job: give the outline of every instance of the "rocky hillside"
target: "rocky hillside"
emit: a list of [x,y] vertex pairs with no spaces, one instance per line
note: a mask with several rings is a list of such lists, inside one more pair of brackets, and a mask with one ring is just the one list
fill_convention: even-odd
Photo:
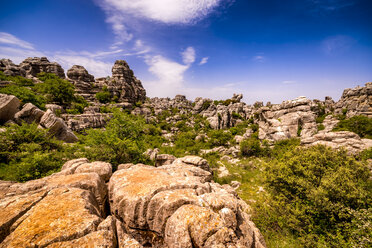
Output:
[[250,219],[248,205],[236,196],[234,189],[227,185],[222,186],[211,181],[212,177],[207,161],[195,156],[188,156],[175,160],[172,164],[156,167],[139,164],[122,164],[113,175],[111,164],[102,162],[89,162],[85,158],[69,161],[64,164],[60,172],[44,178],[22,184],[0,181],[0,247],[127,247],[249,247],[266,247],[263,237]]
[[277,104],[257,102],[251,106],[241,101],[242,94],[234,94],[231,99],[217,101],[200,97],[192,101],[181,95],[170,98],[147,98],[145,89],[124,60],[115,61],[111,77],[95,79],[83,66],[75,65],[65,73],[61,66],[44,58],[29,58],[17,65],[6,59],[0,60],[0,172],[0,220],[0,247],[287,247],[368,247],[372,242],[368,237],[370,224],[372,149],[372,83],[345,90],[340,100],[336,102],[327,96],[323,101],[300,97]]

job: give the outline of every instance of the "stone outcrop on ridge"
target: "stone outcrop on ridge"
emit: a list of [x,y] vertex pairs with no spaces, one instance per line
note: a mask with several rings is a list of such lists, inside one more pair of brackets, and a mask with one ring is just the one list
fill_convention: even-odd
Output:
[[156,167],[139,164],[135,165],[131,164],[112,174],[111,164],[101,162],[90,163],[84,158],[72,160],[65,163],[60,172],[44,178],[23,183],[19,183],[0,181],[0,247],[153,247],[253,247],[257,248],[266,247],[263,237],[250,219],[248,205],[237,197],[234,189],[228,185],[222,186],[211,181],[212,175],[200,157],[177,158],[172,164]]
[[348,118],[356,115],[364,115],[372,118],[372,82],[369,82],[363,87],[358,86],[352,89],[346,89],[344,90],[340,100],[336,103],[334,107],[337,114],[341,114],[344,109]]

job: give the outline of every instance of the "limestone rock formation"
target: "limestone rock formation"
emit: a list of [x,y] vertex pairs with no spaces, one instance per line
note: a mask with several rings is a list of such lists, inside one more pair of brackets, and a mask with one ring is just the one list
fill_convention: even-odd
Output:
[[[5,182],[0,180],[0,247],[133,247],[226,247],[266,247],[263,237],[250,219],[248,212],[249,206],[237,197],[233,188],[227,185],[222,186],[211,181],[211,173],[190,163],[200,164],[203,159],[194,158],[180,158],[177,164],[165,165],[157,168],[141,164],[128,166],[117,171],[111,177],[111,165],[103,162],[90,162],[84,158],[72,160],[65,163],[60,172],[44,178],[23,183]],[[180,162],[183,160],[191,162],[187,164]],[[109,180],[108,187],[105,181]],[[106,206],[109,201],[110,207]]]
[[336,103],[335,108],[335,112],[340,115],[344,109],[347,111],[347,117],[351,117],[355,115],[365,115],[372,118],[372,82],[368,82],[370,83],[366,83],[364,87],[359,86],[352,89],[345,89],[342,95],[340,100]]
[[112,78],[100,78],[96,80],[96,84],[101,90],[105,85],[113,97],[116,97],[118,102],[122,102],[135,103],[139,101],[143,102],[146,97],[146,92],[142,85],[141,81],[137,79],[134,75],[133,71],[130,69],[128,64],[123,60],[117,60],[114,65],[112,69]]
[[113,115],[109,114],[101,113],[97,113],[93,112],[95,113],[87,113],[76,115],[68,114],[64,114],[61,116],[65,121],[66,124],[71,130],[79,132],[89,128],[101,128],[105,126],[111,117]]
[[340,147],[346,148],[347,152],[354,153],[359,152],[372,147],[372,140],[368,139],[361,139],[356,133],[345,131],[331,132],[322,131],[318,133],[311,137],[305,138],[301,140],[301,143],[306,146],[315,145],[319,144],[328,146],[334,148],[342,148]]
[[73,65],[67,72],[67,77],[72,80],[75,81],[92,82],[94,82],[94,76],[88,73],[88,72],[83,66],[77,65]]
[[115,217],[122,222],[125,230],[143,246],[160,247],[266,247],[263,238],[250,220],[248,214],[244,212],[245,203],[219,185],[210,181],[211,175],[209,171],[181,162],[155,168],[150,166],[142,165],[134,165],[127,169],[123,169],[114,173],[110,180],[109,187],[109,194],[111,209]]
[[57,76],[61,78],[65,78],[65,74],[63,69],[59,64],[55,62],[51,62],[45,57],[37,58],[39,57],[36,57],[32,58],[28,58],[23,61],[19,66],[21,68],[26,71],[26,77],[32,78],[37,76],[37,74],[41,72],[52,73],[56,74]]
[[18,112],[20,104],[20,102],[18,98],[12,95],[0,94],[0,124],[2,124],[12,119],[13,119],[14,116],[16,112]]
[[39,123],[42,117],[45,113],[45,112],[41,110],[31,103],[26,103],[23,107],[21,111],[17,112],[14,117],[15,122],[20,125],[23,122],[30,124],[33,122]]
[[312,101],[311,101],[305,97],[300,97],[293,100],[285,101],[279,105],[274,105],[270,108],[266,107],[261,107],[259,110],[259,139],[266,139],[275,141],[283,139],[298,137],[309,137],[313,135],[317,132],[317,126],[315,121],[316,117],[315,113],[311,109]]
[[74,133],[70,130],[62,119],[55,116],[51,110],[47,110],[40,120],[40,125],[44,128],[49,129],[49,132],[56,137],[56,138],[70,143],[78,141],[78,139]]
[[16,65],[9,59],[1,59],[0,62],[0,71],[3,71],[5,75],[12,76],[21,76],[25,77],[26,75],[26,71],[22,68]]

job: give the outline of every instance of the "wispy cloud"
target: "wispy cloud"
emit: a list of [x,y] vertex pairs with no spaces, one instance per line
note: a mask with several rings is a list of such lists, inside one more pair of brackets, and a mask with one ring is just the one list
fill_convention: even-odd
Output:
[[257,55],[253,57],[252,60],[254,61],[261,62],[265,62],[266,61],[266,57],[262,55]]
[[347,36],[343,35],[339,35],[337,36],[332,36],[327,38],[323,41],[321,45],[324,52],[328,55],[339,53],[343,52],[347,50],[352,46],[355,41],[352,37]]
[[34,45],[26,41],[20,39],[11,34],[2,32],[0,35],[0,58],[8,58],[17,64],[21,63],[26,57],[41,57],[45,56],[49,58],[50,61],[58,62],[66,71],[74,65],[82,65],[92,74],[96,77],[107,76],[111,74],[112,61],[108,63],[104,60],[116,55],[123,53],[122,49],[103,51],[90,52],[88,51],[61,51],[49,52],[37,50]]
[[12,45],[25,49],[33,50],[34,48],[32,44],[23,40],[20,39],[11,34],[3,32],[0,32],[0,44]]
[[209,57],[203,57],[199,63],[199,65],[203,65],[207,63],[209,59]]

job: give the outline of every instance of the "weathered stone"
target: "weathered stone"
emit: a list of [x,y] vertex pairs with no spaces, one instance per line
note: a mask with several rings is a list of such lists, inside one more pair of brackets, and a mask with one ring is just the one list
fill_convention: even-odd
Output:
[[88,73],[88,72],[83,66],[77,65],[73,65],[67,72],[67,77],[70,79],[74,81],[93,82],[94,82],[94,76]]
[[102,179],[102,180],[107,181],[109,180],[112,174],[112,167],[110,163],[104,162],[100,162],[96,161],[96,162],[89,163],[85,163],[78,166],[74,173],[88,173],[93,172],[98,174]]
[[59,64],[55,62],[51,62],[45,57],[37,58],[39,57],[36,57],[32,58],[28,58],[23,61],[19,66],[21,68],[26,71],[26,77],[36,77],[40,72],[51,73],[55,74],[56,75],[61,78],[65,78],[64,70],[63,69]]
[[166,154],[157,154],[156,157],[155,162],[155,166],[158,167],[164,165],[168,165],[173,163],[176,159],[176,157],[172,155]]
[[45,112],[41,110],[31,103],[26,103],[23,107],[21,111],[17,112],[14,117],[15,122],[20,125],[23,122],[25,122],[29,124],[34,123],[32,122],[39,123],[41,119],[41,118],[45,113]]
[[40,124],[43,127],[49,129],[49,133],[53,135],[57,138],[66,142],[73,143],[71,142],[76,142],[78,139],[74,133],[68,128],[62,119],[55,116],[51,110],[47,110],[43,116],[41,117]]
[[20,76],[25,77],[26,75],[26,71],[13,63],[11,60],[7,59],[1,59],[0,62],[0,71],[3,71],[5,75],[10,76]]
[[62,241],[68,241],[74,239],[80,238],[93,231],[95,231],[102,219],[97,208],[97,204],[93,196],[90,191],[74,188],[62,188],[52,190],[39,202],[23,216],[23,220],[13,227],[14,231],[0,244],[0,247],[45,247],[54,243]]
[[[193,165],[185,163],[180,160],[172,164],[155,168],[150,166],[142,165],[134,165],[129,168],[116,171],[111,178],[109,184],[109,190],[111,209],[116,218],[121,220],[120,229],[122,234],[126,233],[122,239],[127,240],[136,247],[146,246],[159,247],[219,247],[223,245],[234,247],[265,247],[265,244],[259,232],[255,232],[254,227],[250,222],[249,217],[241,212],[243,208],[235,193],[230,193],[217,184],[211,183],[206,179],[206,175],[211,173]],[[204,164],[198,159],[189,157],[184,160],[189,161],[196,165]],[[238,225],[244,225],[249,232],[237,232]]]
[[13,119],[14,115],[19,111],[20,102],[18,98],[12,95],[0,94],[0,124],[2,124],[12,119]]

